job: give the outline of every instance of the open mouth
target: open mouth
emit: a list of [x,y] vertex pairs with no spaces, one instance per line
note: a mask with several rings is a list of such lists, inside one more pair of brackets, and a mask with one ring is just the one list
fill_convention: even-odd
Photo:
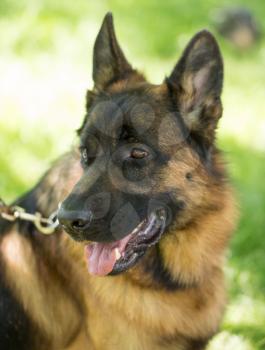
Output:
[[145,253],[149,247],[155,245],[160,239],[165,229],[166,223],[166,212],[163,208],[151,213],[149,217],[141,222],[131,233],[121,240],[109,243],[91,243],[85,246],[85,254],[89,272],[93,275],[101,276],[118,274],[134,266]]

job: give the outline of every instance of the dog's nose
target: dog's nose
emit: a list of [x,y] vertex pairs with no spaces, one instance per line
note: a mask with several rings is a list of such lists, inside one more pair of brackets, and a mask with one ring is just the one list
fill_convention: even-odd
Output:
[[61,206],[58,213],[58,218],[59,222],[66,230],[67,231],[76,231],[80,232],[84,231],[88,229],[92,220],[92,213],[90,210],[82,211],[78,211],[68,210]]

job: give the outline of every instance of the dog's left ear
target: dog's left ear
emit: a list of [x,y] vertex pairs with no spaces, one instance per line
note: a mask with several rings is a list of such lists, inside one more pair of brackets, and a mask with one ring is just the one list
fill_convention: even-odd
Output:
[[115,34],[113,22],[113,18],[111,13],[107,13],[104,19],[100,30],[96,39],[94,47],[93,64],[93,78],[95,85],[95,90],[104,90],[105,87],[111,83],[119,80],[127,78],[131,73],[135,72],[130,65],[124,55],[119,45]]
[[211,33],[204,30],[195,35],[186,48],[181,58],[175,67],[169,78],[167,78],[167,82],[173,94],[173,98],[175,98],[177,107],[181,113],[184,121],[191,133],[203,140],[205,144],[209,146],[213,141],[218,120],[221,116],[222,112],[220,97],[222,89],[223,77],[223,66],[222,59],[218,45],[215,39]]

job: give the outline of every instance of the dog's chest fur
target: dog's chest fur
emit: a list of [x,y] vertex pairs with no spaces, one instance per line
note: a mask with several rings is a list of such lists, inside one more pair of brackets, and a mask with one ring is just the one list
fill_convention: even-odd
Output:
[[[86,334],[84,348],[85,350],[90,342],[91,349],[99,350],[126,349],[136,350],[191,349],[198,350],[208,336],[216,332],[223,310],[225,301],[223,289],[223,280],[222,273],[218,270],[213,275],[207,286],[169,291],[164,288],[152,288],[136,283],[138,273],[142,275],[141,267],[134,269],[133,274],[126,274],[114,277],[93,277],[87,273],[85,264],[81,262],[82,258],[82,253],[76,245],[76,250],[69,251],[69,256],[73,255],[70,260],[79,262],[76,267],[76,276],[84,281],[77,290],[83,295],[79,298],[84,301],[85,316],[83,320]],[[206,301],[207,295],[211,295],[211,300]]]

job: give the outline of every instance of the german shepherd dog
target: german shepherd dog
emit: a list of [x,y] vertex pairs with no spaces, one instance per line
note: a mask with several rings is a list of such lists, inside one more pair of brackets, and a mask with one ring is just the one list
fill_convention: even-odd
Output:
[[93,62],[94,89],[87,93],[86,116],[78,133],[80,137],[79,149],[75,149],[58,160],[31,191],[15,202],[29,212],[50,215],[62,201],[58,214],[61,229],[52,236],[42,236],[31,223],[16,222],[12,225],[1,220],[0,261],[1,274],[0,287],[0,348],[4,350],[157,350],[168,349],[194,350],[204,349],[219,327],[226,303],[223,269],[225,251],[236,222],[236,208],[232,190],[227,179],[224,162],[215,144],[215,131],[223,110],[220,99],[223,77],[223,67],[221,55],[214,37],[207,31],[198,32],[190,42],[169,77],[160,85],[151,84],[129,64],[116,39],[111,14],[107,14],[95,42]]

